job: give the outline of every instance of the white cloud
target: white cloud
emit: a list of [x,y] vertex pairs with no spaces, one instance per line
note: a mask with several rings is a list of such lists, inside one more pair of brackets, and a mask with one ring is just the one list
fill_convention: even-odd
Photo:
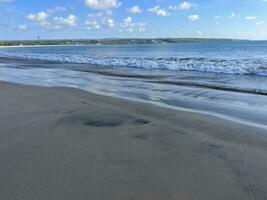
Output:
[[40,23],[45,21],[49,15],[45,12],[43,11],[40,12],[36,14],[30,14],[26,16],[27,19],[32,21]]
[[112,19],[108,19],[107,21],[107,25],[111,28],[115,26],[115,21]]
[[132,27],[133,25],[132,20],[133,22],[132,17],[128,17],[124,19],[123,22],[123,26],[126,27]]
[[63,17],[55,17],[51,20],[48,19],[52,13],[51,11],[50,13],[43,11],[40,12],[35,14],[30,14],[26,16],[26,20],[27,19],[33,22],[37,25],[44,27],[48,29],[60,29],[64,27],[73,27],[77,26],[77,17],[74,15],[70,15],[65,18]]
[[183,2],[179,4],[180,5],[174,6],[170,5],[169,8],[171,10],[178,10],[176,9],[184,10],[188,10],[193,8],[196,7],[196,4],[191,3],[186,1]]
[[66,7],[55,7],[51,9],[47,9],[47,11],[43,11],[33,14],[35,13],[32,13],[26,16],[26,20],[27,19],[33,22],[37,25],[39,25],[47,28],[58,29],[65,25],[68,26],[75,26],[76,22],[76,16],[72,15],[70,15],[66,18],[60,17],[54,17],[53,22],[49,22],[48,19],[50,16],[58,12],[62,12],[66,11]]
[[179,8],[183,10],[187,10],[192,8],[196,6],[196,5],[185,1],[179,4]]
[[199,35],[202,35],[202,32],[201,31],[197,31],[198,36]]
[[133,32],[145,32],[146,30],[146,23],[144,22],[138,23],[134,23],[132,17],[128,17],[124,19],[122,24],[121,27],[122,27],[124,31],[132,33]]
[[85,5],[92,9],[97,10],[106,10],[119,7],[121,4],[122,3],[117,0],[85,0]]
[[65,18],[61,17],[54,17],[53,20],[53,25],[56,26],[66,26],[73,27],[77,26],[77,17],[74,15],[69,15],[69,16]]
[[141,13],[142,11],[142,9],[138,6],[134,6],[130,8],[127,10],[127,11],[133,14]]
[[18,25],[17,28],[19,30],[23,31],[27,30],[28,26],[27,28],[27,25],[21,24],[22,25]]
[[192,21],[196,21],[200,19],[201,18],[197,15],[196,14],[188,16],[188,20],[194,22]]
[[158,16],[169,16],[170,15],[169,12],[164,9],[160,8],[160,6],[156,6],[147,10],[150,12],[153,12],[154,13]]
[[248,16],[244,18],[247,20],[255,20],[257,18],[254,16]]
[[88,30],[95,29],[100,29],[101,27],[97,21],[86,21],[85,23],[86,27]]
[[124,19],[122,24],[122,28],[123,27],[125,31],[129,32],[133,32],[134,31],[135,23],[134,25],[132,17],[128,17]]
[[110,27],[108,28],[113,28],[115,25],[115,20],[112,19],[112,15],[113,15],[112,11],[108,10],[108,11],[93,13],[88,14],[87,16],[88,20],[84,23],[88,26],[86,27],[88,30],[95,29],[99,29],[103,26]]

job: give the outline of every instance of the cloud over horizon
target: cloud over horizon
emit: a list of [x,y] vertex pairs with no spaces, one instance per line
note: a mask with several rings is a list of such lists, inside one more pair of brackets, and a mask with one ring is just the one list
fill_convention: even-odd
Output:
[[[214,2],[211,5],[200,0],[166,0],[162,1],[158,0],[136,0],[132,1],[118,0],[81,0],[77,1],[69,0],[60,0],[56,1],[50,0],[36,4],[29,2],[28,5],[20,3],[24,0],[0,0],[0,15],[2,19],[0,23],[1,27],[13,34],[0,34],[4,38],[16,38],[16,31],[24,32],[24,37],[28,32],[29,38],[37,32],[45,37],[73,37],[77,38],[86,37],[200,37],[226,37],[239,38],[242,34],[242,37],[261,38],[267,38],[267,29],[264,25],[267,18],[267,14],[262,11],[267,9],[267,0],[258,0],[247,2],[233,2],[225,1],[226,4]],[[216,25],[216,30],[212,27]]]

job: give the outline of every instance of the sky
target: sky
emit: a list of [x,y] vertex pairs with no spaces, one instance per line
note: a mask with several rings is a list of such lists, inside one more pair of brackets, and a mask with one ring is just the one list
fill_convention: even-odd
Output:
[[87,0],[0,0],[0,40],[10,40],[35,39],[39,36],[42,39],[68,39],[113,38],[132,38],[181,37],[218,38],[252,39],[255,40],[267,40],[267,0],[183,0]]

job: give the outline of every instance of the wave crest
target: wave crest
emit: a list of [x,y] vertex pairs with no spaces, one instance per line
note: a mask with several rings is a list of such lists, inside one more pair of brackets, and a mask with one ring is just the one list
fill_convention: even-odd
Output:
[[31,54],[21,53],[19,54],[3,52],[1,54],[5,56],[12,57],[28,59],[37,59],[54,61],[58,61],[64,63],[72,63],[102,65],[109,66],[138,68],[151,69],[173,70],[182,71],[193,71],[204,72],[219,73],[234,74],[267,76],[267,60],[261,59],[222,59],[198,57],[170,58],[163,58],[134,57],[106,56],[100,57],[94,56],[76,55],[54,54],[36,54],[38,53]]

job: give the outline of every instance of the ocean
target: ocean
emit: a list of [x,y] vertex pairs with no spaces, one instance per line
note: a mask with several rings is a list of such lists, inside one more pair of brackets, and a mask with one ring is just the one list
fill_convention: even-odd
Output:
[[58,86],[78,88],[90,92],[103,95],[129,99],[135,101],[141,101],[167,107],[171,109],[184,109],[196,112],[200,112],[234,120],[244,123],[248,123],[258,126],[267,126],[267,41],[220,41],[212,42],[165,44],[111,45],[61,46],[0,48],[0,80],[29,85],[52,87]]

